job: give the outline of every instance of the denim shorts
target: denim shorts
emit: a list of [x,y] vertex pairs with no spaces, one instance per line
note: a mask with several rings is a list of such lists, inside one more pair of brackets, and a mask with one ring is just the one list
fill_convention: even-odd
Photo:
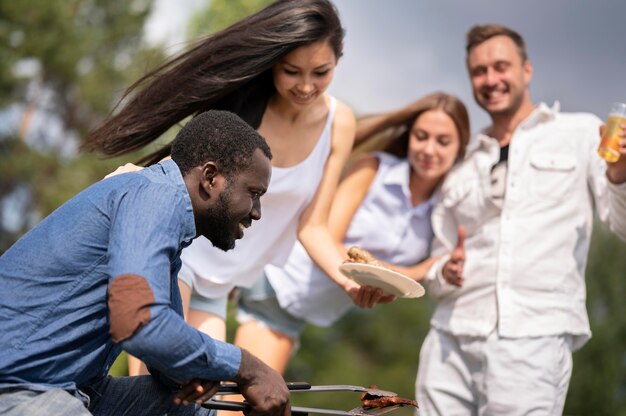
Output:
[[183,263],[183,264],[177,278],[192,289],[190,303],[190,309],[200,310],[201,311],[216,315],[225,320],[226,321],[228,297],[224,296],[219,298],[208,298],[203,296],[196,292],[193,286],[193,277],[197,277],[194,272]]
[[297,341],[307,324],[307,322],[290,314],[281,307],[278,301],[274,290],[264,273],[251,288],[241,288],[239,293],[237,319],[240,324],[253,320],[271,329],[279,332]]

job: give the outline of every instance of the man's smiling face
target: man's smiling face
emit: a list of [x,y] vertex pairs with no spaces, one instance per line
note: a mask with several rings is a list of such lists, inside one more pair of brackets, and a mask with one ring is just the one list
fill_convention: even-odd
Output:
[[199,233],[211,241],[214,246],[226,251],[235,247],[236,240],[244,237],[244,229],[250,227],[253,220],[261,219],[261,206],[260,197],[267,191],[271,175],[271,165],[269,160],[258,148],[252,157],[248,168],[231,176],[228,180],[220,181],[222,188],[217,199],[212,206],[205,208],[200,214],[196,221]]
[[519,51],[512,39],[507,36],[499,35],[485,41],[472,48],[468,56],[467,64],[475,99],[478,105],[492,115],[512,115],[518,110],[523,102],[532,74],[532,68],[528,60],[523,61]]

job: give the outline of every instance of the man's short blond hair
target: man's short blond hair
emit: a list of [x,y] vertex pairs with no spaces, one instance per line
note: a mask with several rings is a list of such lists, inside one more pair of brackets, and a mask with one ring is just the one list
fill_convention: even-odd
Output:
[[485,25],[478,25],[471,28],[468,32],[466,38],[466,51],[468,56],[472,49],[480,44],[493,37],[498,36],[506,36],[513,40],[516,46],[523,63],[528,59],[524,40],[521,35],[515,31],[502,25],[494,24],[487,24]]

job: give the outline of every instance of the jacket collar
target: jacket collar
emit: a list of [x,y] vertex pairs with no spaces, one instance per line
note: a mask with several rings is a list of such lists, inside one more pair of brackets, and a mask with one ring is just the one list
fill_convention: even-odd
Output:
[[[551,108],[542,101],[526,119],[522,121],[518,127],[519,129],[526,130],[531,129],[542,123],[554,120],[560,111],[560,103],[556,100]],[[499,147],[497,140],[485,133],[489,127],[486,127],[477,134],[477,143],[475,147],[488,150],[495,146]]]

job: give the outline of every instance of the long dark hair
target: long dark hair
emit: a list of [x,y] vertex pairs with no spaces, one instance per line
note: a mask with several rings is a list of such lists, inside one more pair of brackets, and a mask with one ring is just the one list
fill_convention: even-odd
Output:
[[[111,115],[87,137],[82,148],[109,156],[116,156],[136,150],[157,139],[171,127],[187,117],[212,109],[226,110],[236,113],[254,128],[258,128],[268,100],[275,92],[272,78],[271,69],[282,57],[301,46],[324,40],[328,41],[338,59],[342,54],[344,33],[336,9],[329,0],[280,0],[221,31],[195,42],[189,50],[172,58],[146,74],[127,89],[117,106],[122,108]],[[170,153],[170,144],[143,159],[149,165]]]
[[470,136],[470,125],[468,113],[466,108],[462,101],[456,97],[442,92],[436,92],[420,99],[417,103],[411,104],[414,110],[403,119],[396,122],[395,124],[386,126],[384,131],[373,131],[370,136],[362,138],[363,144],[371,139],[376,139],[375,145],[369,146],[368,151],[377,150],[381,150],[403,158],[407,156],[409,140],[411,129],[417,118],[425,112],[433,110],[442,110],[452,119],[459,135],[460,145],[457,160],[461,160],[464,156]]

